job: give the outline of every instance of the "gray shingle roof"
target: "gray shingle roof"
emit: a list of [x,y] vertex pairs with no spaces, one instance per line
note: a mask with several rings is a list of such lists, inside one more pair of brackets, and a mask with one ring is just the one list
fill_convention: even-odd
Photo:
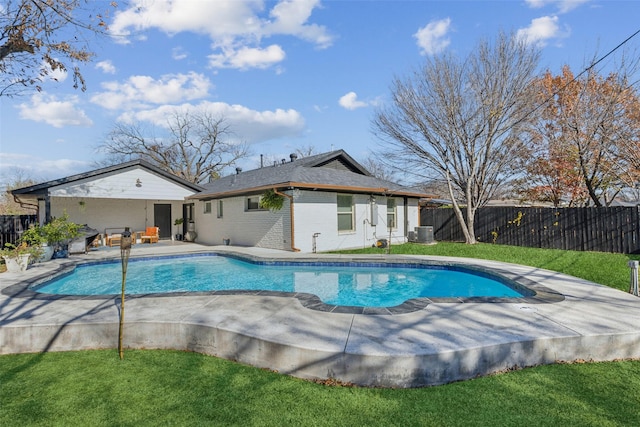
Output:
[[190,199],[207,200],[246,194],[258,194],[270,188],[284,189],[293,188],[301,188],[331,191],[356,192],[375,194],[391,194],[418,197],[426,196],[423,192],[394,183],[373,177],[368,171],[342,150],[307,157],[271,166],[264,167],[223,177],[204,185],[204,191],[189,197]]

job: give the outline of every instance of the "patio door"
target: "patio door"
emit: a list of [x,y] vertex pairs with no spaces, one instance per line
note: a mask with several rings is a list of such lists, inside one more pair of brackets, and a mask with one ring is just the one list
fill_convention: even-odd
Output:
[[170,238],[172,233],[171,222],[171,204],[154,204],[154,226],[159,227],[159,238]]

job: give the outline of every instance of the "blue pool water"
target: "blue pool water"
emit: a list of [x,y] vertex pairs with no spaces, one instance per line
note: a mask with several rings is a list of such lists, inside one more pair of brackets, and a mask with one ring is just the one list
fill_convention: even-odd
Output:
[[[324,265],[266,264],[256,264],[223,256],[205,256],[173,257],[129,261],[126,279],[126,294],[140,294],[200,291],[258,290],[308,293],[317,295],[325,304],[367,307],[393,307],[413,298],[428,297],[432,298],[455,297],[522,297],[523,295],[505,284],[496,277],[465,271],[461,268],[429,267],[376,266],[339,264]],[[41,293],[70,295],[103,295],[120,294],[122,277],[121,262],[113,262],[79,266],[71,273],[39,286],[33,290]]]

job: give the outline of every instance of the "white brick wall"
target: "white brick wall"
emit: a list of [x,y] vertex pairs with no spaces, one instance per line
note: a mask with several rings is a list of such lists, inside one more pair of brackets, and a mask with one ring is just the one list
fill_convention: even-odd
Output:
[[[386,197],[376,196],[377,226],[370,225],[372,212],[369,195],[354,194],[355,214],[355,230],[348,232],[337,232],[337,192],[301,191],[294,201],[295,237],[295,247],[306,253],[312,252],[314,233],[320,233],[316,241],[318,251],[367,247],[374,245],[377,239],[389,239],[389,231],[386,225]],[[212,214],[203,214],[204,202],[196,202],[196,229],[199,243],[217,245],[222,244],[223,238],[230,238],[233,245],[266,247],[287,250],[291,250],[289,199],[285,200],[283,208],[279,212],[261,211],[245,211],[246,197],[224,198],[224,211],[223,218],[216,218],[216,200],[212,201]],[[403,198],[399,196],[396,200],[397,210],[397,229],[391,230],[392,243],[401,243],[406,242],[404,228],[405,224]],[[418,225],[418,200],[411,200],[408,209],[409,231]]]
[[196,201],[195,206],[195,220],[198,237],[196,241],[204,244],[217,245],[223,244],[223,238],[231,238],[231,245],[265,247],[277,249],[291,250],[288,200],[279,212],[271,212],[267,210],[249,211],[245,210],[246,202],[246,196],[223,199],[223,218],[217,218],[217,200],[212,200],[212,213],[204,214],[204,202]]

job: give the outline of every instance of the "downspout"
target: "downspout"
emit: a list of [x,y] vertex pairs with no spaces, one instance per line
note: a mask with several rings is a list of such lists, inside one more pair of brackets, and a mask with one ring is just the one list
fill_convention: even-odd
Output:
[[290,209],[290,218],[291,246],[291,250],[295,252],[300,252],[300,249],[295,247],[294,234],[295,230],[294,219],[294,200],[293,196],[280,192],[275,188],[273,188],[274,193],[278,195],[283,196],[289,199]]
[[404,209],[403,213],[404,215],[404,236],[407,241],[408,239],[408,229],[409,225],[408,212],[408,197],[404,195],[403,199]]

